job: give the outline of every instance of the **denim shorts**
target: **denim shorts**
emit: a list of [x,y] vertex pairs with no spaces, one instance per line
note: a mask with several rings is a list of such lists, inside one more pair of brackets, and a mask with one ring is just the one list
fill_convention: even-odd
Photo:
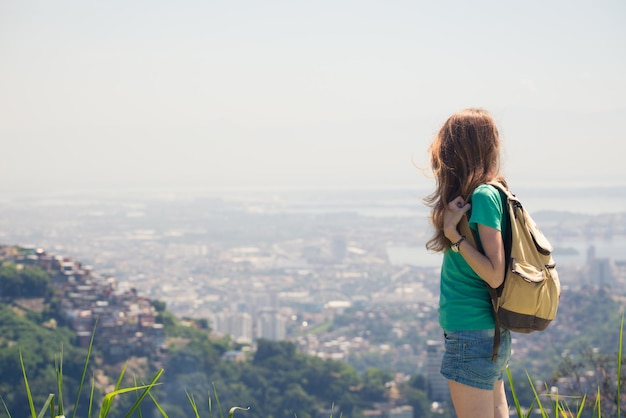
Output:
[[444,331],[445,343],[445,352],[442,360],[441,373],[446,379],[480,389],[492,390],[496,381],[501,380],[510,358],[511,350],[511,336],[509,330],[501,328],[501,341],[496,362],[492,361],[494,330]]

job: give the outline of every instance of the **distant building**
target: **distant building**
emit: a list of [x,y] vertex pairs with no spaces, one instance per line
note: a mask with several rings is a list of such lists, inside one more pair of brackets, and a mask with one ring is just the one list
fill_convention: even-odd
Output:
[[372,410],[364,410],[362,411],[362,415],[366,418],[384,418],[384,414],[382,410],[378,409],[374,409]]
[[588,248],[587,255],[587,280],[591,283],[602,287],[614,284],[615,280],[615,273],[614,275],[615,268],[614,264],[610,258],[600,258],[596,257],[596,249],[593,245]]
[[222,359],[225,361],[232,362],[239,362],[244,361],[246,360],[246,356],[244,352],[237,350],[229,350],[222,355]]
[[211,325],[213,330],[221,334],[230,334],[229,323],[229,314],[224,312],[218,312],[212,317],[212,321]]
[[331,241],[331,251],[334,262],[341,263],[345,259],[347,252],[347,239],[343,236],[334,236]]
[[393,404],[387,403],[383,404],[375,404],[375,409],[371,409],[363,410],[362,413],[363,416],[369,418],[414,418],[414,408],[408,405],[397,406]]
[[449,400],[449,389],[446,379],[440,374],[441,362],[444,351],[444,347],[443,342],[439,341],[429,340],[427,343],[427,362],[426,367],[428,396],[431,401],[443,402]]
[[253,338],[253,322],[252,317],[249,313],[237,311],[233,313],[227,312],[221,312],[214,315],[212,319],[212,328],[218,333],[231,336],[235,340],[243,343],[252,342]]
[[591,282],[595,282],[598,286],[606,286],[610,285],[614,283],[615,279],[613,272],[614,267],[611,259],[607,258],[595,258],[589,265],[589,278]]
[[256,320],[256,337],[275,341],[284,340],[286,337],[286,322],[276,310],[272,308],[264,308],[258,312]]
[[405,406],[400,406],[393,408],[388,412],[387,417],[390,418],[413,418],[414,414],[414,408],[408,405],[403,405]]
[[253,337],[252,326],[252,319],[251,315],[246,312],[237,312],[229,316],[229,333],[236,341],[241,342],[252,342]]

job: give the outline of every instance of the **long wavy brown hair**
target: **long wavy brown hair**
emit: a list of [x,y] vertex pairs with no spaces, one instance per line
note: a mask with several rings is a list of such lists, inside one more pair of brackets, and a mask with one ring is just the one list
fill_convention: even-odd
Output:
[[462,196],[467,202],[475,188],[487,182],[496,180],[506,184],[505,180],[500,174],[500,141],[498,131],[494,119],[486,110],[470,108],[458,112],[449,117],[443,125],[429,148],[431,166],[436,182],[436,190],[424,199],[425,203],[431,207],[430,219],[435,231],[433,237],[425,244],[428,250],[439,252],[445,251],[450,244],[443,232],[443,216],[446,204],[458,196]]

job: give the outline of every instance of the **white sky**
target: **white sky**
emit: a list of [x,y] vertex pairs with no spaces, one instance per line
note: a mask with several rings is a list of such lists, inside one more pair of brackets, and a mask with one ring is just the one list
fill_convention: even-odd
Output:
[[364,187],[428,186],[432,183],[412,163],[426,164],[426,149],[442,122],[453,112],[469,106],[487,107],[498,120],[504,143],[504,171],[513,185],[626,184],[625,144],[626,101],[626,1],[602,1],[345,1],[75,0],[0,0],[0,194],[87,189],[155,188]]

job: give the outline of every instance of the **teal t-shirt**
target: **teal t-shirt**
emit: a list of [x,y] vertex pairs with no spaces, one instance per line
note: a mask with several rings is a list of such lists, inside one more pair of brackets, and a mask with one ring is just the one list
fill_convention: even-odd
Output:
[[[495,327],[489,293],[486,282],[479,277],[466,262],[461,254],[449,250],[444,253],[443,258],[440,283],[440,294],[439,321],[442,328],[450,331],[491,329]],[[503,200],[499,190],[490,185],[481,185],[474,190],[471,199],[470,227],[476,232],[479,224],[491,227],[501,231],[504,240],[506,224],[506,215],[503,209]],[[479,243],[481,238],[476,234]]]

